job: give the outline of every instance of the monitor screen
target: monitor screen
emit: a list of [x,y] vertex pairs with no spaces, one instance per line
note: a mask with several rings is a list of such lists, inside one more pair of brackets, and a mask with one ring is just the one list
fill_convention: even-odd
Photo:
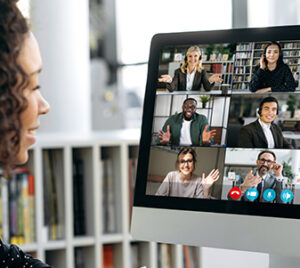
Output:
[[[185,33],[161,34],[154,36],[151,47],[144,110],[134,207],[157,209],[161,212],[169,210],[204,216],[212,213],[221,217],[225,215],[246,216],[250,221],[257,218],[282,219],[300,219],[300,87],[299,83],[300,61],[300,26],[295,26],[282,27]],[[180,243],[190,243],[185,236]]]

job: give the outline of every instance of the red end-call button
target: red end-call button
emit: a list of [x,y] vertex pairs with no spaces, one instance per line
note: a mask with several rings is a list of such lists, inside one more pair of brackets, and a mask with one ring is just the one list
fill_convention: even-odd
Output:
[[242,193],[240,188],[238,187],[233,187],[229,192],[229,196],[233,199],[239,199]]

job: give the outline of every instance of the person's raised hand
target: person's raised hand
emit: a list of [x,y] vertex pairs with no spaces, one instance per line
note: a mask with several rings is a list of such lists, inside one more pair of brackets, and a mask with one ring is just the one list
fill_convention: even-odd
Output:
[[160,82],[171,83],[172,81],[172,80],[171,76],[167,75],[161,75],[160,79],[159,77],[158,80]]
[[158,136],[160,140],[161,145],[162,144],[166,144],[170,142],[170,138],[171,136],[170,131],[170,127],[168,124],[167,127],[166,132],[165,132],[161,130],[159,130]]
[[210,83],[217,82],[222,83],[223,81],[222,77],[221,79],[222,75],[223,74],[214,74],[209,77],[209,81]]
[[217,169],[213,169],[206,178],[205,175],[205,173],[202,174],[202,178],[201,183],[203,188],[204,196],[209,198],[210,190],[212,186],[219,178],[219,170]]
[[205,143],[210,143],[210,139],[214,138],[214,137],[216,134],[216,130],[214,130],[208,131],[208,125],[206,125],[204,130],[202,134],[202,142]]
[[265,61],[265,57],[263,54],[260,58],[259,62],[260,66],[261,69],[265,69],[266,66]]
[[250,188],[257,186],[262,180],[262,178],[261,177],[257,175],[253,175],[253,173],[251,169],[246,176],[243,183],[241,185],[241,190],[244,191],[248,190]]

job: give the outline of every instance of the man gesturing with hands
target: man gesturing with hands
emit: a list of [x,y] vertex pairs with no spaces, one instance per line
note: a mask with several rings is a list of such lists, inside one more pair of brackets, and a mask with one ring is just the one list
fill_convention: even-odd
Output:
[[187,98],[183,103],[182,108],[182,112],[171,116],[165,123],[163,127],[159,132],[157,142],[159,144],[165,144],[180,145],[191,146],[189,145],[198,146],[209,145],[213,142],[213,138],[217,132],[214,130],[209,130],[207,118],[203,115],[196,113],[197,100],[191,98]]
[[283,166],[279,163],[276,162],[276,156],[274,152],[265,150],[260,152],[258,156],[256,161],[257,167],[256,172],[250,171],[248,173],[241,184],[240,187],[242,191],[242,195],[241,199],[245,201],[249,201],[248,200],[245,194],[248,189],[252,188],[256,188],[258,192],[258,198],[254,201],[262,202],[267,200],[263,200],[263,194],[266,189],[272,189],[276,192],[276,196],[273,202],[282,203],[280,198],[280,194],[282,190],[282,170]]

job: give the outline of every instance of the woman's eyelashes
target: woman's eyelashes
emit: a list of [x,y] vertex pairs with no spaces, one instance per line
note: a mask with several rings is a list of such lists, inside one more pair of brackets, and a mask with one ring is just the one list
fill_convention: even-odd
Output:
[[32,90],[33,91],[38,90],[42,87],[39,85],[35,86]]

